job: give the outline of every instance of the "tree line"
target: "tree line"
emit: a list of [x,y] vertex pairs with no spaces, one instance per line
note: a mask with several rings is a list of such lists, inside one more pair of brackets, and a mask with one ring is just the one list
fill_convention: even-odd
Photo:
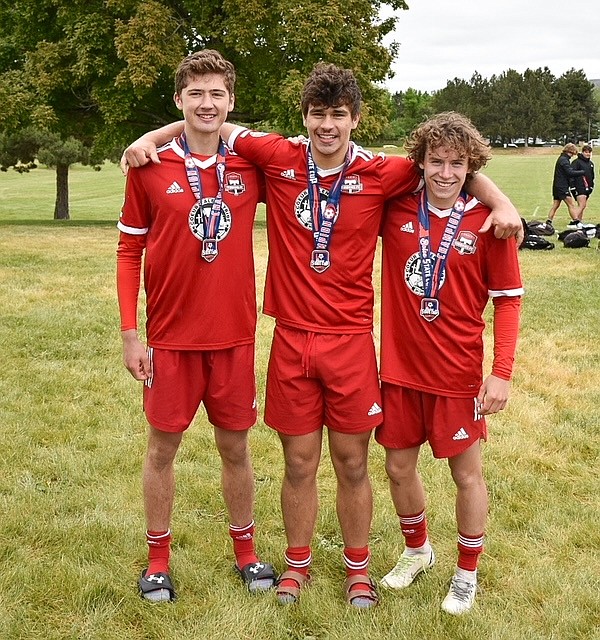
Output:
[[[366,140],[380,136],[390,116],[388,95],[381,85],[387,76],[398,45],[384,46],[383,39],[394,29],[397,17],[379,19],[381,0],[329,0],[324,11],[322,0],[226,0],[15,0],[0,3],[0,156],[0,166],[28,170],[41,150],[57,172],[56,218],[68,218],[68,166],[75,161],[98,165],[105,159],[117,159],[125,145],[141,133],[180,117],[173,103],[173,73],[182,56],[202,48],[215,48],[235,64],[238,74],[234,120],[288,132],[302,131],[298,102],[302,82],[317,61],[326,60],[354,70],[364,91],[366,104],[362,130]],[[404,0],[385,0],[394,11],[408,8]]]
[[494,144],[508,144],[515,140],[523,140],[524,145],[546,141],[555,141],[559,144],[584,141],[597,137],[600,125],[600,91],[587,78],[583,70],[572,69],[557,78],[545,67],[520,73],[511,69],[487,79],[475,72],[469,81],[456,78],[448,82],[444,88],[431,94],[410,89],[391,96],[393,115],[384,135],[389,140],[402,139],[420,122],[429,115],[440,111],[455,110],[467,115],[484,135]]
[[[75,161],[99,167],[105,159],[117,161],[124,147],[141,133],[181,117],[172,101],[174,69],[185,54],[203,48],[215,48],[235,64],[238,75],[235,110],[231,120],[289,135],[304,131],[298,102],[303,81],[316,62],[323,60],[354,70],[363,92],[364,108],[356,139],[366,145],[392,137],[398,141],[430,112],[449,109],[466,112],[487,135],[507,139],[515,136],[548,135],[548,121],[553,120],[552,134],[570,136],[584,129],[585,116],[597,120],[597,103],[590,103],[590,87],[581,71],[556,79],[545,69],[532,72],[538,91],[554,96],[542,111],[543,98],[529,100],[537,105],[534,120],[527,102],[532,79],[522,82],[518,73],[510,71],[492,82],[474,76],[470,83],[456,80],[432,96],[411,91],[393,96],[383,87],[399,44],[383,45],[408,4],[403,0],[328,0],[325,12],[322,0],[160,0],[13,0],[0,3],[0,160],[0,169],[31,170],[37,161],[56,168],[57,188],[54,218],[68,218],[68,170]],[[516,86],[523,95],[519,113],[514,113]],[[390,18],[379,18],[383,3],[395,11]]]

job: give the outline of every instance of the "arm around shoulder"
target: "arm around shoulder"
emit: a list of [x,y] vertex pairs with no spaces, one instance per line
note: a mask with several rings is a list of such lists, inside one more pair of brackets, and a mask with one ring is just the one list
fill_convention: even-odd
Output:
[[151,161],[158,165],[160,162],[157,152],[157,148],[183,132],[184,125],[184,121],[178,121],[164,126],[160,128],[146,133],[129,145],[125,150],[121,158],[120,164],[123,174],[127,174],[129,167],[139,167],[144,165]]
[[510,200],[497,186],[490,178],[478,172],[469,180],[465,186],[468,192],[491,209],[490,214],[479,231],[485,234],[493,225],[495,237],[503,239],[516,237],[519,244],[523,241],[523,229],[520,215]]

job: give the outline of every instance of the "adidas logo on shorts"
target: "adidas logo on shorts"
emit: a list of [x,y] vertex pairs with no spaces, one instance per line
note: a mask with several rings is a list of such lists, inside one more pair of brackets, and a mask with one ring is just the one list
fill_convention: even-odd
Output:
[[375,401],[369,410],[368,413],[369,416],[373,416],[382,413],[382,409],[381,408],[376,401]]
[[452,439],[456,441],[461,440],[468,439],[469,437],[468,433],[466,432],[464,428],[461,427],[455,434]]

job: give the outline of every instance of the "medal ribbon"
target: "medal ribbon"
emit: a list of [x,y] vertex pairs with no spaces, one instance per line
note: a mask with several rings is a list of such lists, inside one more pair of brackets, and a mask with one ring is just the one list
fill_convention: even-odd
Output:
[[[219,227],[223,200],[226,148],[222,139],[220,139],[217,155],[217,161],[216,170],[219,187],[211,208],[210,214],[205,216],[202,211],[202,216],[204,239],[216,239]],[[188,182],[191,190],[198,202],[202,203],[202,187],[201,183],[200,172],[193,158],[184,133],[182,133],[181,138],[184,154],[185,165]]]
[[431,249],[429,212],[426,189],[422,188],[418,211],[419,229],[419,247],[424,293],[424,297],[436,298],[450,248],[460,225],[465,208],[467,195],[463,190],[455,203],[449,216],[437,253],[437,258],[433,264],[434,259]]
[[324,208],[321,207],[317,168],[314,162],[309,144],[307,150],[307,167],[309,204],[311,212],[313,229],[315,250],[328,250],[334,226],[338,216],[341,191],[346,170],[350,161],[351,152],[349,147],[343,167],[331,188]]

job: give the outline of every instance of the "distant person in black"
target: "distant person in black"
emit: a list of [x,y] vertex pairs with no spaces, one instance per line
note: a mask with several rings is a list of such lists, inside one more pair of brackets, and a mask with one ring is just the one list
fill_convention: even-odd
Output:
[[568,208],[571,219],[569,225],[576,226],[580,220],[580,210],[577,202],[571,193],[570,189],[571,181],[579,176],[583,176],[585,172],[582,170],[575,170],[571,165],[571,158],[578,153],[576,145],[572,143],[568,143],[564,147],[555,165],[552,188],[553,202],[546,221],[547,225],[552,225],[555,214],[561,203],[564,201]]
[[574,170],[584,170],[584,175],[574,178],[571,191],[576,199],[579,210],[578,220],[583,222],[583,216],[588,200],[594,188],[594,164],[592,160],[592,146],[586,144],[571,165]]

